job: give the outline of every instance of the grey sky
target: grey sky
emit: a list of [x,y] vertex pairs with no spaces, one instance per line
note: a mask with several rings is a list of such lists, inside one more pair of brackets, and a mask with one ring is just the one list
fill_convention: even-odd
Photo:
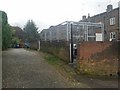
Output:
[[118,7],[118,1],[120,0],[0,0],[0,10],[2,10],[6,12],[8,16],[8,18],[9,24],[13,25],[17,25],[23,28],[26,23],[28,19],[32,19],[36,24],[39,28],[39,30],[41,30],[47,28],[52,25],[56,25],[60,23],[68,20],[71,21],[77,21],[81,20],[82,16],[85,15],[87,16],[89,12],[91,17],[92,16],[96,14],[101,13],[106,11],[106,8],[108,4],[112,4],[114,9],[115,8]]

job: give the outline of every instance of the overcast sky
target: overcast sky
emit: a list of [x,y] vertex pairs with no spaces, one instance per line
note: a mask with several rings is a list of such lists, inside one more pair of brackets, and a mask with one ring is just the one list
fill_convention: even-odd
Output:
[[115,8],[118,7],[118,1],[120,0],[0,0],[0,10],[5,11],[7,13],[8,17],[8,21],[10,25],[17,25],[23,28],[27,21],[27,20],[32,19],[36,24],[39,28],[39,30],[45,29],[52,25],[56,25],[65,21],[77,21],[81,20],[83,15],[89,16],[88,15],[89,12],[91,17],[92,16],[95,15],[99,13],[105,12],[108,4],[112,4],[114,9]]

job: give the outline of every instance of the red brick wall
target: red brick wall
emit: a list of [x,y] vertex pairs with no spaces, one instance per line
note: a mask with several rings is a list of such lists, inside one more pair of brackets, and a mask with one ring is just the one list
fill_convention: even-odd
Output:
[[92,55],[96,53],[101,52],[105,49],[111,45],[111,42],[85,42],[80,44],[80,48],[77,50],[79,50],[78,53],[79,51],[79,56],[83,59],[87,59],[91,57],[91,55]]
[[80,71],[80,72],[89,74],[102,75],[117,75],[118,69],[118,62],[120,54],[119,51],[120,53],[120,42],[84,42],[82,43],[81,43],[78,49],[78,68]]

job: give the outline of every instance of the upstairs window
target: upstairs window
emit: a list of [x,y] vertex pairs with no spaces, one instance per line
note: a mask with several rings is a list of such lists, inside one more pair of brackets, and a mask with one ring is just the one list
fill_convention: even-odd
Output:
[[110,25],[115,25],[115,17],[111,18],[110,19]]

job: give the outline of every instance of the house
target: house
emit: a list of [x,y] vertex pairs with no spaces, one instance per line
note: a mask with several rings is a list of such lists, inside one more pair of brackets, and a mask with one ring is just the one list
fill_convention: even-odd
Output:
[[81,22],[90,22],[99,23],[103,23],[104,25],[104,40],[107,41],[117,40],[118,39],[119,25],[119,8],[115,8],[114,10],[112,5],[108,5],[106,10],[107,11],[93,16],[91,18],[89,14],[88,15],[87,19],[85,15],[81,18],[83,19],[79,21]]

